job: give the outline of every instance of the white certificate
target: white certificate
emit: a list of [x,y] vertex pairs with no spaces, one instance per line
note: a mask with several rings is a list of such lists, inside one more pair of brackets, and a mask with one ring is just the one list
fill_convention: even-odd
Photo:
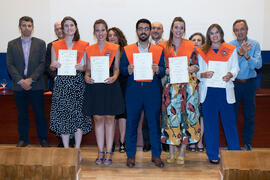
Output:
[[169,70],[170,80],[170,84],[179,83],[187,83],[189,82],[188,67],[188,63],[187,56],[183,56],[179,57],[173,57],[169,58]]
[[91,56],[90,63],[91,61],[91,78],[94,79],[94,83],[104,83],[104,82],[108,77],[109,79],[109,56]]
[[152,53],[135,53],[133,54],[134,70],[134,80],[152,80],[153,78],[153,71],[152,66],[153,62],[152,57]]
[[59,67],[57,73],[59,75],[63,75],[74,76],[76,75],[76,71],[75,66],[77,63],[77,50],[59,50],[59,56],[58,61],[61,65],[60,69]]
[[212,77],[213,78],[207,79],[207,87],[225,88],[226,86],[226,82],[222,79],[227,73],[227,62],[217,61],[209,61],[208,64],[208,71],[213,71],[214,73]]

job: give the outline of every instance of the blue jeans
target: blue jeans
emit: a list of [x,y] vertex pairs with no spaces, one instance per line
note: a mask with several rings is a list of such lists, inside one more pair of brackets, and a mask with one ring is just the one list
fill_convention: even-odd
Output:
[[247,83],[234,82],[235,88],[235,92],[236,102],[234,106],[234,108],[236,119],[238,118],[239,105],[241,101],[242,103],[242,108],[244,116],[244,125],[243,132],[244,144],[252,144],[252,139],[254,132],[254,118],[256,110],[255,98],[256,96],[256,78],[251,78],[253,79],[249,79]]

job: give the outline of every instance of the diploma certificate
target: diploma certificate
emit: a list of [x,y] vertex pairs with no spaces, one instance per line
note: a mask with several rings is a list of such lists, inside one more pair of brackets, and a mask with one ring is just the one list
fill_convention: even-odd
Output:
[[227,73],[227,62],[217,61],[209,61],[208,64],[208,71],[213,71],[214,73],[212,77],[213,78],[207,79],[207,87],[225,88],[226,86],[226,82],[222,79]]
[[153,71],[152,66],[153,62],[152,57],[152,53],[135,53],[133,54],[134,70],[134,80],[153,80]]
[[62,65],[60,66],[62,67],[58,68],[57,75],[61,75],[74,76],[76,75],[76,71],[75,66],[77,63],[77,50],[59,50],[59,55],[58,62]]
[[179,83],[188,83],[189,81],[188,69],[188,65],[187,56],[182,56],[180,57],[175,57],[169,58],[169,68],[170,84]]
[[104,83],[104,82],[108,77],[109,79],[109,56],[91,56],[90,62],[91,68],[91,78],[94,79],[94,83]]

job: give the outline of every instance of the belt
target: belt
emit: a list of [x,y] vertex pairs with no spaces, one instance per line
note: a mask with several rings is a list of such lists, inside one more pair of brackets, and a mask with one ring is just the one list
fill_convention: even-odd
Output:
[[242,83],[246,83],[251,80],[256,79],[256,78],[242,79],[237,79],[236,77],[235,82]]

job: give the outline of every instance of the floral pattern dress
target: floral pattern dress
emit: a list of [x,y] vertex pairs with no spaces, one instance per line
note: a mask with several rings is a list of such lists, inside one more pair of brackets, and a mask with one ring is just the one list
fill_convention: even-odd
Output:
[[[200,130],[201,132],[199,121],[200,114],[199,111],[199,90],[197,77],[196,73],[189,73],[189,82],[187,83],[170,84],[170,78],[171,77],[167,76],[163,89],[162,100],[162,121],[161,138],[161,142],[164,143],[174,145],[179,145],[182,143],[186,144],[199,142],[200,138]],[[194,65],[198,65],[198,60],[195,52],[193,52],[190,58],[189,62],[189,66]]]

